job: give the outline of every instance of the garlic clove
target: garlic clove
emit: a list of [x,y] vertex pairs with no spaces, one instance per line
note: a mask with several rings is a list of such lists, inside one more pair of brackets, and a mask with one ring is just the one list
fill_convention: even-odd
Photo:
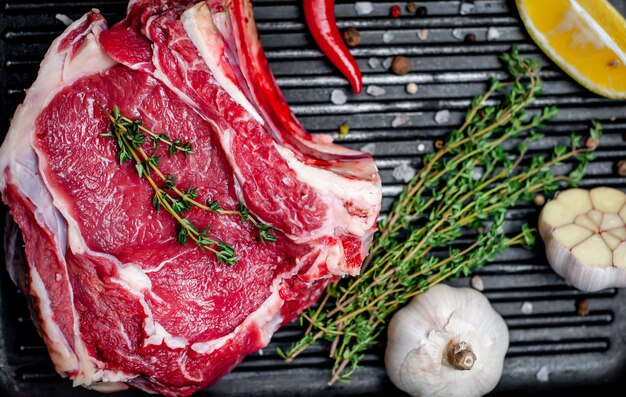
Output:
[[622,242],[623,240],[615,236],[608,232],[603,232],[601,235],[605,243],[610,249],[614,251]]
[[626,194],[616,189],[603,187],[587,191],[583,189],[571,189],[575,192],[566,191],[557,195],[555,199],[545,205],[540,215],[539,223],[541,235],[545,242],[548,261],[556,272],[577,288],[587,291],[595,291],[610,287],[626,287],[626,222],[623,217],[626,213]]
[[595,209],[590,211],[587,215],[592,221],[596,226],[596,229],[601,224],[602,220],[604,214],[600,211]]
[[561,226],[573,223],[574,220],[578,214],[576,214],[569,210],[569,208],[563,205],[557,200],[554,200],[545,205],[544,209],[549,209],[546,211],[546,215],[543,219],[544,222],[550,225],[555,228]]
[[584,189],[574,188],[559,193],[559,203],[571,212],[580,214],[584,214],[590,211],[594,208],[590,195],[588,191]]
[[578,245],[590,237],[594,233],[590,230],[575,224],[569,224],[559,227],[553,231],[554,235],[566,248],[570,249]]
[[619,227],[621,228],[617,228],[609,230],[608,233],[621,240],[626,240],[626,227]]
[[622,242],[614,251],[614,255],[613,262],[616,267],[622,269],[626,269],[626,242]]
[[590,218],[586,215],[580,215],[575,218],[574,224],[584,227],[589,230],[593,231],[597,230],[597,224]]
[[583,266],[596,267],[607,267],[612,265],[613,256],[612,251],[605,243],[602,237],[598,235],[593,235],[574,247],[571,252],[579,261]]
[[591,190],[589,192],[594,208],[604,213],[619,213],[623,208],[626,203],[626,195],[620,191],[612,188],[604,187],[599,187]]
[[602,221],[600,225],[601,230],[608,230],[616,228],[623,227],[624,226],[624,222],[618,214],[610,213],[606,213],[603,217]]

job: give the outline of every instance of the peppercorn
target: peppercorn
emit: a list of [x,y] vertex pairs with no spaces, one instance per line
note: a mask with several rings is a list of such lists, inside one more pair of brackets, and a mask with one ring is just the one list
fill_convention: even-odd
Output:
[[397,18],[401,16],[401,9],[399,5],[393,5],[390,9],[390,16],[394,18]]
[[406,57],[402,56],[395,56],[392,61],[391,68],[392,73],[399,75],[404,75],[410,72],[411,66],[410,59]]
[[350,127],[348,123],[346,121],[339,126],[339,139],[344,139],[348,134],[350,130]]
[[589,307],[589,303],[587,299],[583,298],[576,301],[576,307],[577,313],[581,316],[586,316],[588,315],[590,311]]
[[412,95],[417,93],[419,89],[418,85],[416,83],[412,82],[406,85],[405,90],[407,93]]
[[467,43],[474,43],[476,40],[477,39],[475,34],[474,33],[470,33],[466,35],[465,36],[464,41]]
[[342,36],[344,41],[348,47],[355,47],[359,45],[361,41],[361,37],[359,32],[356,28],[352,27],[346,28],[343,32]]
[[586,147],[591,150],[594,150],[598,147],[599,143],[597,139],[590,137],[586,139],[585,144]]
[[623,177],[626,176],[626,160],[621,160],[616,163],[616,172],[618,175]]
[[408,2],[406,5],[406,11],[411,14],[415,14],[417,7],[415,3],[413,2]]
[[434,142],[434,148],[438,150],[443,148],[444,144],[444,141],[440,139],[439,139]]
[[545,204],[546,200],[545,196],[541,194],[536,194],[533,200],[535,205],[536,205],[539,207],[543,206]]
[[416,13],[417,16],[422,17],[426,16],[428,13],[427,8],[423,6],[421,6],[417,8]]

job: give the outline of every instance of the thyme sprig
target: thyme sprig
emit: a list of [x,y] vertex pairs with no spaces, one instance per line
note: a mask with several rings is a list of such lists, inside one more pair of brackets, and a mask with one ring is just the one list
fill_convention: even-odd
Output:
[[[520,202],[531,201],[537,193],[552,194],[562,185],[576,185],[580,180],[589,161],[593,159],[593,149],[583,146],[581,136],[571,135],[569,147],[557,144],[550,157],[534,156],[528,159],[529,144],[544,137],[537,130],[558,113],[554,106],[545,107],[539,114],[530,115],[525,111],[541,91],[540,67],[536,61],[520,58],[517,48],[501,57],[511,77],[508,81],[492,80],[486,93],[473,99],[462,126],[450,134],[441,149],[424,157],[423,167],[397,198],[388,217],[379,222],[379,229],[359,278],[338,281],[328,286],[318,308],[305,311],[300,320],[309,324],[304,336],[285,352],[278,352],[289,361],[320,340],[331,341],[330,355],[335,361],[330,385],[338,380],[347,380],[357,368],[367,349],[378,342],[390,317],[410,299],[444,280],[468,274],[493,259],[506,248],[518,245],[532,246],[536,231],[525,224],[519,233],[509,236],[504,233],[505,214]],[[567,175],[554,175],[555,167],[563,167],[567,160],[574,161]],[[597,142],[601,133],[601,126],[595,122],[588,133]],[[469,231],[474,230],[475,241],[462,245],[458,240]],[[522,141],[512,149],[506,151],[504,144],[514,139]],[[440,249],[448,247],[446,255]]]
[[191,144],[191,143],[180,140],[173,140],[166,134],[156,134],[142,126],[142,120],[132,120],[120,114],[118,107],[114,107],[112,116],[123,126],[124,126],[135,140],[133,144],[138,146],[145,142],[145,133],[149,136],[152,142],[153,148],[156,152],[160,142],[169,146],[168,151],[169,158],[171,157],[177,152],[183,153],[185,155],[195,153]]
[[[274,228],[253,218],[243,203],[239,203],[238,210],[225,210],[221,208],[218,201],[207,200],[205,205],[198,201],[198,188],[190,184],[185,190],[178,187],[176,176],[169,174],[165,175],[159,168],[161,157],[156,155],[160,142],[168,145],[168,154],[170,158],[176,153],[180,153],[185,156],[196,153],[190,143],[172,139],[166,134],[157,134],[143,127],[141,120],[132,120],[120,114],[119,109],[116,105],[110,113],[100,105],[101,110],[111,121],[111,130],[101,136],[116,139],[118,146],[117,159],[121,165],[132,160],[135,164],[135,169],[139,177],[148,180],[154,191],[152,205],[158,212],[162,207],[178,222],[176,241],[185,246],[189,238],[203,251],[207,250],[214,253],[219,261],[229,264],[235,264],[238,259],[232,246],[209,236],[209,226],[201,230],[188,219],[182,216],[193,207],[223,215],[238,215],[244,220],[252,223],[259,230],[259,239],[263,244],[276,241],[276,236],[271,233]],[[142,147],[149,139],[152,143],[152,151],[149,155]],[[162,185],[156,183],[153,173]]]

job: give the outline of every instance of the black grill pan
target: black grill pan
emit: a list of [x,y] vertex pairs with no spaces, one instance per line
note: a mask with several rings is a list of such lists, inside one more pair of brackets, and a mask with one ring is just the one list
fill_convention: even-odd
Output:
[[[626,189],[626,178],[615,176],[614,162],[626,158],[626,102],[605,100],[584,90],[550,63],[528,38],[512,2],[501,0],[450,1],[422,1],[415,4],[428,8],[426,17],[407,16],[402,3],[374,2],[374,13],[364,16],[356,15],[353,1],[337,0],[336,9],[339,27],[356,26],[362,34],[362,44],[353,51],[363,71],[365,86],[373,84],[386,88],[385,96],[353,95],[346,81],[340,77],[313,44],[304,24],[299,1],[283,0],[255,1],[255,14],[270,64],[290,104],[307,129],[314,133],[329,133],[338,138],[338,126],[347,121],[352,129],[342,143],[357,148],[375,142],[375,156],[384,184],[384,211],[404,186],[391,175],[394,168],[404,163],[419,167],[421,157],[433,147],[434,142],[458,125],[472,96],[484,91],[488,77],[504,75],[497,56],[515,43],[524,55],[536,58],[544,65],[545,90],[537,105],[556,104],[561,110],[557,118],[547,129],[547,138],[532,151],[536,155],[565,140],[571,131],[584,132],[592,118],[601,121],[606,129],[596,158],[582,184],[586,187],[605,185]],[[478,272],[485,284],[485,294],[504,317],[510,329],[511,342],[501,382],[493,394],[510,396],[597,393],[622,396],[626,380],[626,292],[612,289],[591,294],[575,291],[549,269],[540,245],[533,252],[513,248]],[[276,347],[285,348],[302,334],[302,329],[295,324],[282,328],[263,351],[249,356],[233,373],[198,395],[211,396],[347,396],[401,395],[386,378],[382,358],[384,345],[371,348],[351,382],[326,386],[332,365],[326,345],[316,346],[288,365],[276,355]],[[52,40],[64,30],[64,15],[74,20],[93,7],[100,9],[111,24],[124,16],[127,2],[119,0],[91,1],[16,0],[0,2],[0,130],[4,134],[16,106],[24,99],[24,89],[34,81],[38,65]],[[96,392],[71,387],[71,382],[61,379],[54,371],[43,344],[32,323],[24,300],[4,270],[0,270],[0,393],[11,397],[97,396]],[[412,58],[412,73],[396,77],[380,67],[370,67],[371,57],[382,61],[397,54]],[[535,223],[539,211],[533,206],[522,206],[509,213],[508,228],[518,227],[523,222]],[[332,105],[329,95],[337,88],[346,91],[349,101],[343,105]],[[591,310],[588,316],[577,315],[576,301],[586,299]],[[410,123],[392,129],[391,122],[397,115],[409,115]],[[404,9],[402,18],[389,18],[389,8],[396,3]],[[450,110],[450,119],[436,124],[434,114],[441,109]],[[405,94],[404,87],[409,82],[417,83],[420,89],[416,95]],[[537,373],[543,366],[549,372],[549,381],[539,381]],[[532,303],[532,314],[523,314],[520,307],[526,302]],[[472,4],[470,14],[460,15],[462,3]],[[466,44],[463,39],[468,32],[476,35],[476,42]],[[626,13],[626,1],[612,1],[621,12]],[[497,30],[499,38],[487,41],[489,28]],[[469,279],[459,279],[453,285],[469,286]],[[126,391],[118,396],[140,396],[138,391]],[[3,207],[2,220],[8,211]]]

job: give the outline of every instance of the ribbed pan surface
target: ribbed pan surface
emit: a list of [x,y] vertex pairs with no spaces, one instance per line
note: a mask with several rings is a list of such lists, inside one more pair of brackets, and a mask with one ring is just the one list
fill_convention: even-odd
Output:
[[[583,186],[608,185],[624,189],[626,178],[615,176],[614,162],[626,157],[626,103],[602,99],[581,89],[543,57],[524,32],[513,3],[501,0],[475,0],[469,14],[461,15],[461,1],[431,1],[415,2],[428,9],[425,17],[403,15],[399,20],[388,17],[391,2],[374,2],[373,14],[357,16],[353,2],[337,1],[336,10],[340,28],[356,26],[362,34],[362,44],[353,51],[364,73],[364,84],[384,87],[386,94],[375,98],[364,93],[356,96],[315,47],[304,26],[299,1],[264,0],[255,2],[255,13],[270,64],[292,108],[309,131],[329,133],[337,138],[338,126],[347,121],[352,129],[343,142],[357,148],[375,142],[375,156],[384,184],[384,210],[388,208],[403,184],[392,177],[393,169],[404,162],[419,168],[421,156],[432,149],[434,141],[457,126],[472,96],[484,91],[487,78],[504,75],[497,56],[516,43],[523,54],[535,57],[544,64],[545,90],[537,105],[556,104],[562,110],[547,130],[547,138],[534,149],[536,154],[564,140],[571,131],[584,131],[592,118],[605,124],[605,133],[596,160],[590,167]],[[478,272],[485,284],[485,292],[510,327],[511,342],[497,394],[542,395],[550,391],[603,391],[603,387],[625,385],[626,369],[626,293],[613,289],[591,294],[578,293],[550,270],[539,246],[534,253],[514,248]],[[275,347],[285,348],[303,332],[296,324],[280,329],[268,347],[248,358],[220,383],[199,394],[209,396],[292,396],[399,395],[386,378],[382,359],[383,345],[370,350],[352,382],[326,387],[332,363],[327,357],[327,346],[316,346],[288,365],[276,355]],[[75,19],[94,6],[100,9],[111,23],[120,19],[125,11],[126,1],[14,1],[0,2],[0,131],[6,131],[10,117],[24,96],[24,90],[34,80],[39,63],[52,40],[66,28],[58,14]],[[97,393],[73,387],[54,372],[44,346],[31,321],[24,298],[20,296],[4,271],[0,271],[0,379],[4,392],[11,396],[93,396]],[[377,64],[394,55],[410,56],[413,67],[411,73],[399,78]],[[536,221],[538,210],[531,206],[522,206],[509,213],[509,228]],[[332,90],[343,89],[349,98],[345,105],[333,105],[330,100]],[[577,314],[576,301],[587,298],[591,312],[585,317]],[[390,122],[398,115],[409,115],[409,123],[394,129]],[[433,114],[444,109],[451,111],[449,120],[437,124]],[[403,88],[411,81],[420,86],[416,95],[408,95]],[[549,374],[548,382],[539,380],[537,373],[544,366]],[[469,33],[475,34],[477,41],[469,44],[462,39]],[[487,41],[489,28],[496,31],[499,37]],[[614,2],[620,11],[626,12],[626,1]],[[532,305],[532,314],[523,314],[520,307]],[[129,391],[117,395],[134,396],[140,393]],[[469,286],[467,278],[453,284]]]

